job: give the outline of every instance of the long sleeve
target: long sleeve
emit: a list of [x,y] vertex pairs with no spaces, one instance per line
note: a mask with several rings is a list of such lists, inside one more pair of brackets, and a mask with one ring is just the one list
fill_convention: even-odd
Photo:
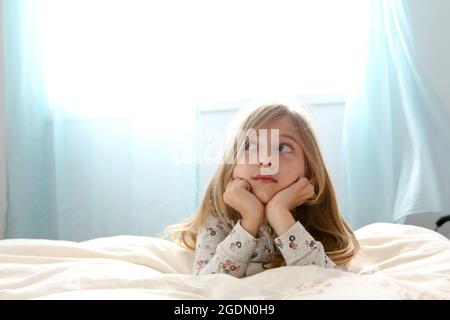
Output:
[[251,256],[255,250],[258,240],[249,233],[240,225],[240,221],[237,222],[230,233],[226,233],[223,222],[213,218],[209,218],[204,224],[197,235],[197,241],[195,255],[195,259],[194,274],[199,275],[203,275],[215,273],[225,273],[239,278],[245,276],[246,272]]
[[333,268],[340,269],[325,253],[322,243],[313,239],[313,238],[302,225],[298,220],[291,228],[282,235],[276,238],[275,237],[275,242],[285,260],[287,266],[303,266],[311,264],[326,268]]

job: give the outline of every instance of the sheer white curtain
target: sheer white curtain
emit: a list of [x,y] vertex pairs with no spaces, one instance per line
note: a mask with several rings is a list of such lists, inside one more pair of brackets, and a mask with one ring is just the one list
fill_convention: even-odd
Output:
[[366,60],[361,72],[361,79],[347,100],[343,136],[342,171],[344,189],[343,207],[353,227],[358,228],[374,222],[404,222],[408,215],[424,213],[446,214],[450,213],[450,172],[448,162],[450,155],[450,113],[423,72],[421,60],[418,58],[415,38],[411,22],[409,1],[405,0],[392,1],[372,0],[370,21],[371,25]]
[[[3,24],[0,23],[0,90],[0,239],[4,238],[4,233],[6,217],[7,198],[6,189],[6,163],[5,146],[4,125],[5,121],[4,116],[4,77],[3,46]],[[3,0],[0,0],[0,17],[4,16],[3,15]]]

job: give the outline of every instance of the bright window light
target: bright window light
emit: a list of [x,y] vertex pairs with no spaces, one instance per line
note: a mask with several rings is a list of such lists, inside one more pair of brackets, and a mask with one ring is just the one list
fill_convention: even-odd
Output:
[[179,107],[207,102],[251,97],[260,99],[267,96],[333,93],[345,94],[356,66],[355,62],[364,48],[366,0],[264,1],[220,1],[192,0],[188,1],[108,0],[38,0],[39,18],[38,33],[47,86],[53,107],[88,116],[117,115],[142,112],[164,103]]

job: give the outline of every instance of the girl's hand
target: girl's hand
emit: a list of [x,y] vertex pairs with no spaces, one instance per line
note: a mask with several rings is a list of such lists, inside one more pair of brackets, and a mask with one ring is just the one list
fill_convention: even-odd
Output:
[[264,219],[264,206],[261,202],[251,191],[251,185],[245,179],[239,178],[231,178],[226,187],[223,197],[225,203],[240,213],[242,217],[241,224],[246,230],[254,236],[256,236],[259,229]]
[[273,196],[271,200],[267,204],[267,209],[280,208],[285,209],[291,211],[296,207],[301,205],[307,200],[315,195],[314,191],[314,187],[307,178],[303,177],[298,179],[293,183]]
[[269,223],[276,232],[280,236],[296,223],[291,213],[294,208],[301,205],[307,200],[315,196],[314,187],[308,180],[309,179],[303,177],[298,179],[297,181],[277,193],[267,204],[265,214]]

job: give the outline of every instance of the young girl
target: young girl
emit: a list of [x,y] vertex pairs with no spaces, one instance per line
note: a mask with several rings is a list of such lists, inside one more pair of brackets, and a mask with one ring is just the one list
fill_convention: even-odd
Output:
[[[321,267],[343,269],[359,249],[358,243],[351,229],[339,214],[334,190],[323,160],[315,137],[308,122],[302,114],[301,110],[278,104],[271,104],[254,109],[239,126],[224,155],[223,162],[219,165],[208,186],[197,214],[181,224],[171,227],[172,238],[183,246],[195,251],[194,274],[199,275],[218,273],[224,273],[239,277],[249,275],[248,266],[252,263],[259,263],[265,268],[271,267],[316,265]],[[263,129],[268,133],[278,128],[278,141],[268,156],[257,156],[257,162],[249,161],[251,154],[260,149],[262,140],[249,139],[249,128],[259,132]],[[260,173],[269,171],[274,169],[270,175]]]

